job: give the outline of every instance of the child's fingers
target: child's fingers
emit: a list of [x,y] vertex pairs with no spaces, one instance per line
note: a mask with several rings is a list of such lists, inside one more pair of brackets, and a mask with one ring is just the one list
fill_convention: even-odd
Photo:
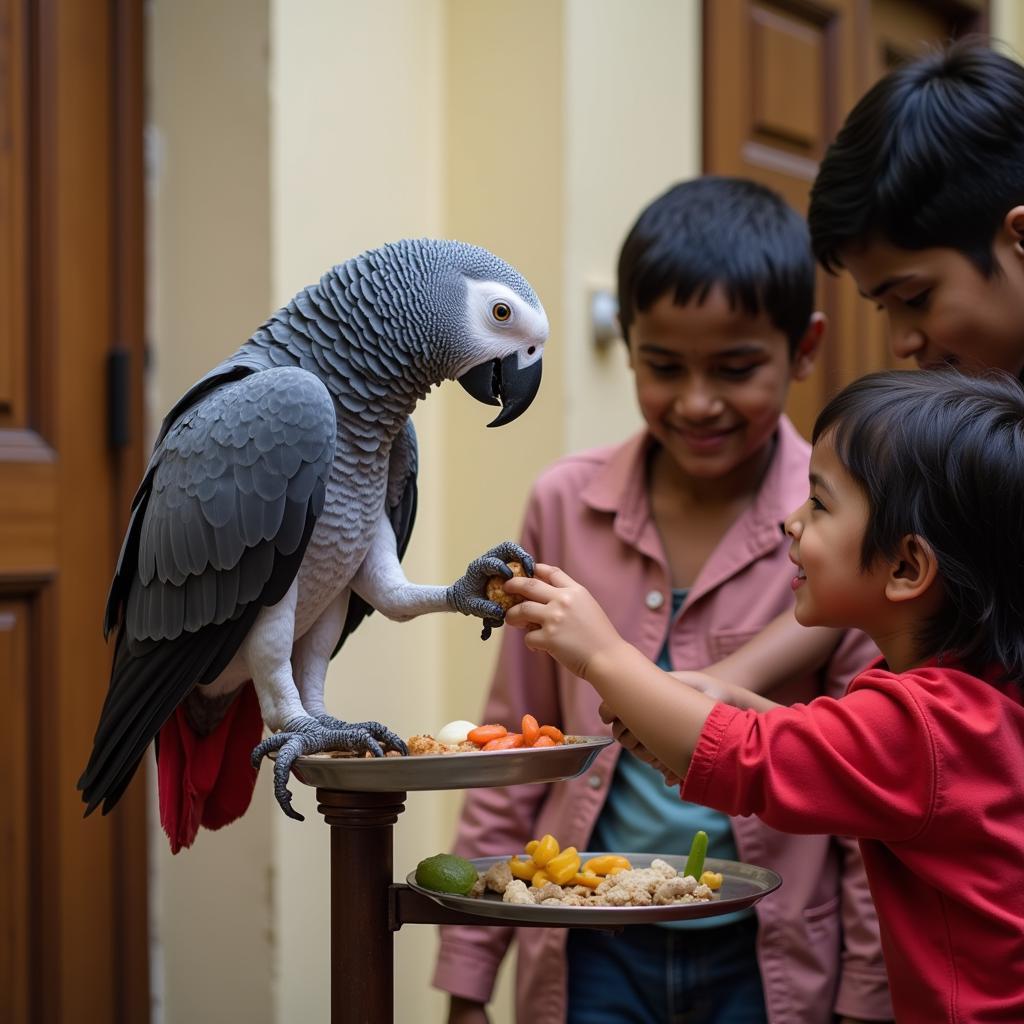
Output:
[[577,582],[566,573],[561,568],[543,563],[537,563],[535,566],[535,572],[534,577],[559,588],[573,585]]
[[518,596],[538,602],[548,603],[557,593],[557,588],[536,577],[515,577],[502,583],[506,593]]
[[509,608],[505,615],[505,623],[516,628],[529,628],[543,623],[543,616],[546,608],[546,604],[525,600]]
[[617,717],[606,702],[602,701],[598,710],[601,720],[605,723],[611,725],[617,720]]

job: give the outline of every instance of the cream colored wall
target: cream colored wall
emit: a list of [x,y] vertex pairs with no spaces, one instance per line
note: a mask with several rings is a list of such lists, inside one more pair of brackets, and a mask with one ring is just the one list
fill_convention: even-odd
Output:
[[[264,318],[270,305],[268,119],[266,96],[267,6],[263,0],[157,0],[148,6],[149,102],[149,281],[152,358],[149,410],[152,426],[194,380],[235,349]],[[151,837],[154,867],[152,899],[154,1022],[245,1021],[249,1024],[270,1024],[275,1020],[272,1001],[271,828],[272,795],[265,785],[258,788],[251,809],[239,823],[219,833],[204,832],[192,849],[172,858],[162,832],[154,824]]]
[[1024,59],[1024,2],[1020,0],[991,0],[990,16],[992,38],[1008,45],[1008,52],[1019,60]]
[[[644,201],[698,167],[699,0],[519,0],[512,18],[504,0],[389,0],[372,6],[352,0],[233,0],[215,5],[152,0],[152,117],[164,150],[152,204],[155,383],[152,404],[157,418],[188,384],[229,351],[272,310],[333,263],[392,238],[423,234],[462,238],[492,248],[527,275],[545,304],[552,326],[541,391],[528,415],[503,429],[487,430],[489,411],[449,384],[415,412],[422,462],[419,520],[405,563],[411,580],[451,580],[480,549],[516,532],[527,489],[538,470],[565,451],[620,438],[638,425],[624,358],[618,347],[600,354],[590,344],[585,304],[590,283],[610,284],[620,237]],[[271,804],[268,781],[261,776],[253,811],[220,834],[203,833],[192,851],[170,859],[160,838],[155,890],[158,966],[164,980],[166,1022],[325,1020],[328,1002],[328,832],[306,787],[292,786],[305,824],[285,820]],[[328,676],[328,706],[344,718],[380,718],[405,735],[478,714],[498,644],[481,644],[475,624],[449,615],[400,625],[373,616],[348,643]],[[432,928],[409,926],[396,935],[396,1020],[443,1021],[446,1000],[428,987],[437,936]],[[450,844],[460,795],[413,792],[395,830],[395,875]],[[508,970],[495,1002],[495,1024],[511,1021]]]

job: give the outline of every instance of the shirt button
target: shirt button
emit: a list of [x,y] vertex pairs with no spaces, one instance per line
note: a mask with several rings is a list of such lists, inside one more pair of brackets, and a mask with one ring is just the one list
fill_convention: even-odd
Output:
[[602,777],[598,774],[591,774],[588,779],[588,785],[595,790],[601,787],[603,782]]
[[652,610],[657,610],[661,608],[664,603],[664,596],[659,590],[652,590],[646,595],[645,602],[647,607]]

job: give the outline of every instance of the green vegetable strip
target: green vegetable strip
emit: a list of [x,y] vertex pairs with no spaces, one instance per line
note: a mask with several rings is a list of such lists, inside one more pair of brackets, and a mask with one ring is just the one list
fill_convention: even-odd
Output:
[[704,830],[698,830],[692,841],[690,850],[683,874],[691,876],[698,880],[703,869],[708,846],[708,835]]

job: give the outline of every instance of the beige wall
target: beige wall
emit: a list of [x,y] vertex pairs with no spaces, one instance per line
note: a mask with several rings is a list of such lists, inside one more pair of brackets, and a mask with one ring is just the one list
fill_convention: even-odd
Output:
[[991,33],[994,39],[1006,44],[1009,53],[1019,60],[1024,56],[1024,4],[1019,0],[991,0]]
[[[149,407],[152,426],[194,380],[243,342],[270,309],[269,112],[266,101],[268,14],[265,0],[160,0],[149,5],[149,332],[152,349]],[[273,1023],[271,972],[273,965],[271,794],[265,784],[258,789],[250,811],[239,823],[220,833],[204,833],[193,848],[174,858],[156,824],[151,831],[154,873],[152,900],[154,1022],[245,1021],[249,1024]]]

